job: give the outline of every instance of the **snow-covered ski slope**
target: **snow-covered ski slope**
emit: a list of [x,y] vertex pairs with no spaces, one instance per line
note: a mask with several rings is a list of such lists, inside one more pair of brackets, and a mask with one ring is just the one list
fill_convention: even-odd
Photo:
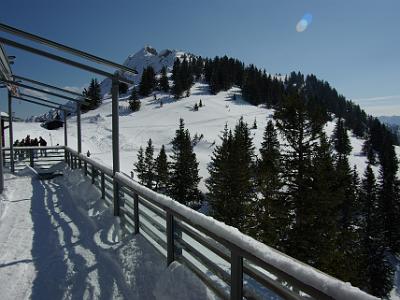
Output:
[[20,299],[176,299],[214,299],[213,295],[198,278],[182,265],[175,263],[167,269],[165,259],[140,235],[120,236],[121,232],[117,220],[112,213],[112,209],[105,206],[100,194],[83,175],[79,170],[73,171],[65,167],[63,177],[58,177],[52,180],[41,181],[27,168],[16,176],[6,174],[6,190],[0,197],[0,279],[1,299],[7,300]]
[[[251,130],[257,154],[262,141],[263,132],[268,120],[272,119],[273,111],[260,106],[253,106],[240,98],[240,89],[236,88],[214,95],[209,94],[208,84],[196,83],[191,90],[190,97],[175,100],[170,95],[158,93],[155,101],[153,96],[141,99],[142,103],[140,111],[133,113],[128,110],[127,97],[120,97],[120,144],[121,170],[130,176],[140,146],[145,147],[149,138],[151,138],[155,147],[156,154],[164,143],[168,153],[171,148],[170,143],[179,124],[179,119],[183,118],[193,138],[196,134],[203,137],[194,149],[198,159],[202,180],[200,188],[206,192],[204,181],[208,176],[207,167],[214,147],[220,143],[220,135],[226,123],[232,129],[241,116],[252,126],[256,118],[257,128]],[[109,166],[112,166],[111,119],[111,101],[109,98],[104,100],[102,105],[97,109],[82,115],[82,131],[83,153],[90,151],[91,157]],[[49,131],[42,128],[39,123],[25,123],[15,123],[14,139],[23,139],[28,133],[33,137],[42,136],[48,141],[48,145],[63,144],[63,129]],[[363,140],[356,138],[349,132],[353,148],[350,158],[351,165],[356,165],[360,173],[363,174],[366,164],[366,157],[360,155]],[[68,142],[71,147],[76,149],[76,117],[70,117],[68,121]],[[332,133],[334,128],[334,122],[329,122],[325,128],[329,137]],[[200,99],[204,105],[197,111],[193,110],[195,103],[199,103]],[[232,100],[235,93],[237,100]],[[164,103],[160,107],[160,99]]]

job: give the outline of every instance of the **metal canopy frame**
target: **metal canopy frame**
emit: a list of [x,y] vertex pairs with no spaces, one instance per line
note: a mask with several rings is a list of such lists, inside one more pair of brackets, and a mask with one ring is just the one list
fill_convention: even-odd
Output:
[[[35,104],[42,106],[64,111],[73,112],[72,110],[64,108],[60,108],[59,106],[43,103],[18,96],[12,96],[13,99],[23,100],[22,101],[30,103]],[[42,101],[48,102],[50,103],[57,104],[57,103],[50,101],[45,100],[43,99],[39,99]],[[25,96],[27,96],[26,94]]]
[[[67,64],[71,66],[79,68],[105,77],[112,78],[114,75],[108,72],[88,65],[66,58],[62,57],[40,49],[32,47],[4,38],[0,37],[0,42],[9,46],[23,50],[31,53],[51,59],[57,61]],[[125,78],[121,77],[120,81],[130,84],[134,82]]]
[[18,97],[14,96],[12,97],[15,98],[25,98],[20,100],[28,101],[27,97],[30,98],[44,102],[57,106],[54,108],[61,110],[72,112],[76,111],[64,105],[62,105],[59,103],[45,99],[35,96],[22,93],[20,93]]
[[114,62],[91,54],[56,42],[50,40],[21,30],[10,26],[0,22],[0,30],[11,34],[17,36],[51,47],[55,49],[69,53],[86,59],[94,62],[100,64],[110,67],[116,68],[120,70],[134,74],[139,74],[136,70]]
[[[133,81],[121,76],[118,71],[127,72],[133,74],[137,74],[136,70],[127,67],[116,63],[79,50],[21,30],[4,24],[0,23],[0,31],[7,32],[13,36],[17,36],[52,48],[74,56],[82,58],[101,65],[118,69],[114,74],[86,64],[76,61],[33,47],[0,36],[0,46],[3,44],[40,56],[83,70],[107,77],[112,80],[112,87],[111,91],[112,97],[112,139],[113,175],[120,171],[119,141],[119,111],[118,107],[119,83],[124,82],[133,85]],[[42,83],[39,81],[18,76],[11,77],[11,67],[8,76],[2,76],[0,79],[9,85],[8,99],[10,120],[10,152],[12,171],[14,171],[13,153],[12,120],[12,94],[10,90],[12,86],[17,86],[45,93],[57,97],[76,102],[77,126],[78,153],[82,152],[81,139],[81,104],[86,102],[79,100],[17,82],[12,79],[20,79],[40,86],[67,93],[74,95],[69,91],[60,89],[51,85]],[[119,184],[114,177],[113,182],[114,216],[120,216],[119,205]],[[64,113],[64,132],[65,144],[67,147],[67,132],[66,113]],[[28,99],[20,97],[23,101],[27,101]],[[2,177],[2,167],[0,171]]]
[[8,57],[6,54],[4,49],[0,43],[0,78],[7,79],[5,80],[10,80],[12,75]]
[[55,97],[62,98],[66,100],[77,102],[83,104],[88,104],[88,102],[81,100],[68,96],[63,95],[58,93],[52,92],[48,90],[38,88],[30,85],[24,84],[20,82],[15,81],[3,80],[5,79],[1,80],[0,81],[1,81],[9,85],[13,85],[27,89],[32,90],[50,95]]
[[79,97],[83,99],[90,100],[90,98],[86,97],[79,93],[75,92],[65,89],[61,88],[45,83],[39,81],[24,77],[16,75],[13,75],[13,78],[17,80],[20,80],[32,83],[33,84],[38,85],[43,87],[48,88],[72,95]]

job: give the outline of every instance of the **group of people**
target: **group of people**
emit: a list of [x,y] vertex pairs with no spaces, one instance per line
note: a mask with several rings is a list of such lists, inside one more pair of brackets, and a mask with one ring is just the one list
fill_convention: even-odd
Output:
[[[43,147],[47,146],[47,141],[41,137],[32,139],[28,134],[25,139],[17,140],[13,143],[14,147],[18,147],[39,146]],[[25,155],[25,151],[20,151],[16,150],[14,155],[20,159],[23,159]],[[40,151],[40,155],[43,156],[47,156],[47,153],[45,149],[41,149]],[[34,151],[35,158],[37,155],[37,151]]]
[[41,136],[38,138],[31,139],[30,135],[27,135],[26,138],[21,140],[22,141],[16,140],[13,145],[16,147],[31,146],[47,146],[47,142]]

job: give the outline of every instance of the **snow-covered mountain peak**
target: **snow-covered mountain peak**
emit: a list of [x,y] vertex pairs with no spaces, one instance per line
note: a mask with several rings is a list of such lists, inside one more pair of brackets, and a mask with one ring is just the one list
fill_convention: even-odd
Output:
[[[156,49],[149,45],[145,45],[143,48],[133,54],[129,55],[122,65],[124,65],[130,68],[135,69],[138,73],[137,75],[133,75],[124,72],[120,74],[127,78],[133,80],[137,84],[139,83],[144,69],[150,66],[154,69],[156,73],[160,72],[163,67],[165,67],[171,71],[176,58],[182,59],[184,55],[191,56],[191,55],[185,52],[171,49],[167,49],[160,51]],[[101,82],[101,92],[103,97],[110,93],[111,85],[111,79],[106,79]]]

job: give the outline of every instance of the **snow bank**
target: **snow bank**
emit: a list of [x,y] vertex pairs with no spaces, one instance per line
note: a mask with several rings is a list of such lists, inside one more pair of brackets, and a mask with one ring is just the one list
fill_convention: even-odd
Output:
[[348,283],[343,282],[297,260],[259,242],[248,236],[243,234],[237,229],[195,211],[175,201],[169,197],[159,194],[143,186],[121,173],[116,173],[116,179],[125,185],[131,188],[147,199],[151,199],[162,207],[166,207],[190,220],[193,223],[209,231],[233,244],[238,246],[243,249],[269,264],[281,270],[299,280],[321,291],[335,299],[348,300],[362,300],[377,299],[377,298],[367,294]]

